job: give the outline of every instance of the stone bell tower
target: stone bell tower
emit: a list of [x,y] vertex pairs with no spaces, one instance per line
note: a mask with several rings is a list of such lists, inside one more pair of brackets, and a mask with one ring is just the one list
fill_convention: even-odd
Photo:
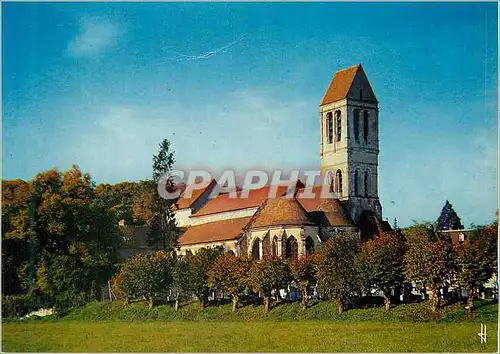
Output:
[[379,151],[378,102],[361,64],[336,72],[326,92],[320,105],[320,122],[321,130],[320,149],[321,171],[329,176],[334,191],[338,193],[340,201],[346,206],[347,213],[356,225],[359,221],[361,215],[372,214],[381,220],[382,210],[378,195],[378,155]]

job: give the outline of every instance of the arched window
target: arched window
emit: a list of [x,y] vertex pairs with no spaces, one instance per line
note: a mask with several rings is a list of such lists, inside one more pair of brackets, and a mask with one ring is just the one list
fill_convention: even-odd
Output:
[[232,250],[228,250],[227,253],[233,255],[235,255],[233,251]]
[[369,112],[365,110],[364,113],[364,118],[363,116],[364,122],[364,138],[365,142],[368,142],[369,132],[369,119],[368,121],[369,116]]
[[291,236],[287,239],[286,246],[286,258],[289,259],[297,259],[298,257],[298,244],[296,239],[292,236]]
[[336,110],[338,111],[335,111],[336,123],[336,140],[337,142],[341,141],[341,131],[342,127],[341,124],[341,114],[340,110]]
[[368,171],[365,171],[364,178],[364,192],[366,198],[369,194],[369,178]]
[[313,239],[309,236],[306,239],[305,246],[306,244],[306,254],[311,254],[313,253],[315,248]]
[[358,141],[359,139],[359,110],[357,109],[354,110],[353,130],[355,140]]
[[335,192],[338,193],[340,195],[342,195],[342,173],[340,169],[336,171],[336,175]]
[[358,177],[358,170],[355,170],[354,173],[353,181],[354,183],[354,195],[357,196],[359,195]]
[[333,117],[331,112],[328,112],[326,116],[326,129],[325,129],[327,141],[328,143],[332,143],[333,141]]
[[273,239],[271,247],[271,252],[273,257],[275,257],[279,254],[277,252],[278,246],[278,240],[276,235]]
[[186,250],[185,255],[187,256],[191,256],[192,255],[192,251],[190,250]]
[[261,242],[260,239],[257,238],[254,242],[252,249],[252,259],[256,260],[260,260],[261,259],[260,250],[260,246]]

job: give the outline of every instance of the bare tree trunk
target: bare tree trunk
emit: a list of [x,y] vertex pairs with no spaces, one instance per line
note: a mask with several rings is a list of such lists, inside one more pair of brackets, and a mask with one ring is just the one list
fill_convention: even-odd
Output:
[[339,314],[342,314],[344,310],[344,303],[343,299],[338,299],[338,310]]
[[232,312],[236,312],[238,305],[239,297],[237,295],[233,295],[233,299],[232,299],[233,301]]
[[148,297],[149,308],[153,308],[154,304],[153,296],[149,296],[151,297]]
[[387,312],[390,308],[391,301],[390,297],[390,293],[386,292],[384,294],[384,299],[385,309]]
[[474,284],[470,284],[472,285],[469,287],[467,303],[468,308],[468,312],[470,313],[474,312],[474,304],[475,292],[475,288]]
[[432,288],[430,297],[432,309],[433,312],[437,312],[438,308],[439,308],[440,302],[439,289],[437,288]]
[[408,303],[410,302],[411,292],[411,286],[407,284],[405,284],[403,288],[403,303]]
[[302,294],[302,300],[301,298],[302,308],[304,310],[306,310],[308,302],[307,293],[307,287],[303,287],[301,290]]
[[264,295],[264,310],[266,314],[269,312],[270,304],[270,300],[269,296]]
[[204,310],[206,307],[206,300],[205,296],[203,296],[200,302],[200,310]]
[[179,306],[179,293],[180,292],[176,291],[175,300],[175,306],[174,308],[177,313]]

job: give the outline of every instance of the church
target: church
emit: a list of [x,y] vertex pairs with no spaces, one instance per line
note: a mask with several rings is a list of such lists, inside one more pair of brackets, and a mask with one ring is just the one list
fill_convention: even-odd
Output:
[[[278,187],[277,198],[269,198],[269,186],[249,191],[249,198],[231,198],[229,193],[222,193],[213,198],[208,198],[217,183],[213,180],[202,189],[194,191],[189,198],[181,197],[173,206],[176,222],[181,231],[177,252],[181,254],[196,253],[200,248],[222,246],[226,251],[239,255],[245,254],[256,260],[271,255],[295,258],[312,252],[328,239],[341,232],[355,232],[363,239],[391,228],[382,218],[382,210],[378,195],[379,120],[378,101],[362,66],[358,64],[335,73],[320,103],[319,114],[321,172],[326,176],[330,188],[339,198],[322,199],[319,192],[311,199],[301,197],[304,184],[298,179],[294,196],[286,196],[287,187]],[[316,185],[313,190],[321,187]]]

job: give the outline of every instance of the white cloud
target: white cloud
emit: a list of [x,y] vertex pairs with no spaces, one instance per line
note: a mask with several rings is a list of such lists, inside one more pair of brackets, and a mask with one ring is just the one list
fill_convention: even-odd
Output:
[[75,57],[90,57],[98,55],[104,50],[116,44],[119,33],[119,29],[117,25],[106,19],[98,18],[94,18],[82,17],[79,32],[69,43],[67,49],[69,55]]
[[[164,138],[168,138],[172,143],[178,163],[177,167],[219,169],[224,167],[238,169],[256,165],[273,167],[282,166],[294,166],[317,156],[316,145],[311,144],[311,149],[305,149],[297,142],[304,139],[316,140],[315,131],[316,115],[312,104],[303,102],[283,102],[271,98],[272,94],[254,91],[236,92],[221,97],[217,102],[189,109],[176,102],[165,102],[159,106],[118,106],[98,107],[85,115],[85,121],[79,122],[78,134],[65,142],[65,158],[75,161],[83,168],[91,172],[98,181],[116,182],[125,179],[140,179],[149,177],[151,170],[151,156],[156,152],[158,143]],[[314,124],[297,117],[310,116]]]

